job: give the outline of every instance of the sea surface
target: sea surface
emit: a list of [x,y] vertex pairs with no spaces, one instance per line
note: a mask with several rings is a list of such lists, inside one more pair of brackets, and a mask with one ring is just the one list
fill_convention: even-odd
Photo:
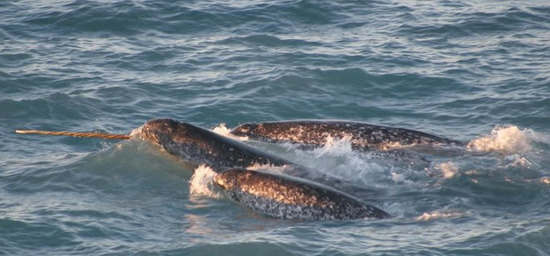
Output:
[[[474,0],[396,1],[231,0],[227,1],[101,0],[0,0],[0,255],[550,255],[550,1],[516,1]],[[460,153],[431,151],[418,153],[421,157],[352,152],[349,141],[329,141],[325,147],[307,151],[290,144],[275,145],[243,141],[253,146],[307,166],[355,186],[363,186],[376,192],[372,196],[360,198],[389,212],[393,217],[385,220],[305,221],[273,219],[246,209],[211,191],[206,169],[189,170],[153,146],[136,140],[124,141],[15,134],[14,129],[33,129],[128,133],[152,118],[169,117],[219,131],[247,122],[299,119],[342,119],[413,129],[470,143],[467,151]]]

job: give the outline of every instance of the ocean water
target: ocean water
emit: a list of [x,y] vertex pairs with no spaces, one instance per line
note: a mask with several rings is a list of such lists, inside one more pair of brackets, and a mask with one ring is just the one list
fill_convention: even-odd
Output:
[[[550,3],[546,1],[481,1],[475,0],[441,1],[179,1],[27,0],[0,1],[0,255],[550,255]],[[370,188],[377,193],[362,199],[389,212],[394,218],[380,220],[328,221],[297,221],[274,219],[253,213],[210,191],[207,167],[193,172],[148,143],[14,134],[15,129],[69,130],[127,133],[152,118],[169,117],[219,131],[246,122],[297,119],[341,119],[408,128],[470,142],[467,153],[423,152],[426,162],[351,151],[348,141],[332,141],[322,148],[307,152],[291,145],[274,145],[244,141],[254,146],[305,165],[349,183]]]

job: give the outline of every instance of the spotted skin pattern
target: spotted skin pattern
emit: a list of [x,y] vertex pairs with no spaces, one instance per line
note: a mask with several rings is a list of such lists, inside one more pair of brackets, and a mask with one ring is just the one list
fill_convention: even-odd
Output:
[[373,218],[377,219],[391,217],[388,213],[376,207],[367,204],[352,196],[323,185],[309,181],[289,176],[243,169],[230,169],[216,175],[214,179],[214,184],[225,192],[228,197],[243,206],[272,217],[287,219],[318,220],[343,220],[367,218]]
[[296,121],[285,121],[253,123],[248,123],[240,125],[231,130],[231,134],[238,136],[245,136],[251,139],[280,143],[285,142],[300,144],[306,146],[316,147],[323,146],[329,138],[336,139],[340,139],[349,138],[353,149],[358,150],[381,149],[393,144],[404,146],[409,145],[432,145],[436,144],[445,145],[456,145],[461,146],[465,144],[460,141],[448,139],[425,133],[408,129],[374,125],[360,122],[344,121],[310,120],[298,120]]
[[[190,124],[169,119],[158,119],[149,121],[139,128],[133,131],[129,136],[147,141],[159,146],[168,153],[179,158],[194,168],[200,165],[210,166],[217,174],[214,179],[218,185],[224,180],[231,181],[232,189],[224,189],[230,198],[244,206],[272,217],[291,219],[304,219],[317,220],[340,219],[375,218],[389,217],[387,213],[375,207],[367,205],[347,194],[315,182],[288,176],[263,173],[246,170],[244,176],[238,171],[251,166],[271,166],[278,167],[290,166],[284,170],[295,174],[309,172],[306,168],[283,159],[260,151],[238,141],[227,138],[205,129]],[[230,177],[241,177],[236,179],[230,179]],[[336,185],[338,182],[329,182]],[[239,175],[229,176],[234,173]]]
[[245,168],[249,166],[258,165],[276,166],[293,165],[293,163],[283,159],[258,150],[238,141],[227,138],[205,129],[190,124],[169,119],[155,119],[147,122],[141,127],[134,131],[131,135],[157,145],[169,153],[176,156],[186,162],[190,165],[195,167],[202,164],[210,166],[214,171],[219,172],[229,168],[236,167]]

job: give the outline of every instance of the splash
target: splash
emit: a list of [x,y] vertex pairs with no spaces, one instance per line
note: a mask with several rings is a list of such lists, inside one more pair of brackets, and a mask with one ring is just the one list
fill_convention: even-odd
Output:
[[228,128],[227,128],[225,123],[220,123],[220,124],[212,129],[213,132],[223,136],[226,137],[241,141],[247,141],[249,137],[245,136],[236,136],[232,134],[231,135],[231,130]]
[[416,218],[417,221],[428,221],[436,219],[449,218],[456,218],[464,216],[466,214],[459,212],[448,212],[435,211],[431,212],[426,212]]
[[506,126],[504,127],[497,127],[493,129],[489,135],[477,138],[470,141],[467,146],[467,149],[471,151],[492,152],[498,152],[504,154],[509,154],[526,152],[531,150],[531,142],[534,134],[532,130],[526,129],[522,130],[515,126]]
[[532,163],[525,157],[515,154],[513,155],[508,156],[505,158],[511,162],[503,167],[507,168],[514,167],[528,167],[532,166]]
[[448,179],[454,177],[458,172],[458,167],[452,162],[446,162],[438,165],[437,168],[442,171],[441,172],[443,176],[444,179]]
[[201,165],[195,169],[194,173],[189,182],[190,186],[190,195],[200,195],[214,198],[218,198],[222,197],[213,189],[212,179],[217,173],[213,171],[209,166]]
[[326,137],[326,141],[323,147],[318,148],[314,150],[315,155],[319,158],[324,156],[328,154],[334,156],[343,156],[351,154],[353,152],[352,149],[351,136],[344,136],[342,139],[334,138],[330,135]]

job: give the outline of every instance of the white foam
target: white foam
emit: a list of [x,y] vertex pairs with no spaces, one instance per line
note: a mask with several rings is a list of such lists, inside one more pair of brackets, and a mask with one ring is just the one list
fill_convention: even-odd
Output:
[[512,161],[510,163],[505,165],[504,167],[506,168],[515,167],[529,167],[533,164],[525,157],[515,154],[513,155],[508,156],[507,155],[506,160]]
[[223,136],[226,137],[237,140],[242,141],[247,141],[249,137],[245,136],[238,136],[231,134],[231,130],[228,128],[227,128],[225,123],[220,123],[220,124],[212,129],[213,132]]
[[531,129],[525,129],[521,130],[516,126],[498,126],[493,129],[489,135],[483,136],[470,141],[467,146],[468,150],[486,152],[498,152],[504,154],[509,154],[526,152],[531,150],[531,142],[536,135]]
[[195,196],[200,195],[209,197],[214,198],[218,198],[222,197],[213,189],[213,183],[212,185],[213,177],[217,174],[209,166],[201,165],[195,169],[193,174],[189,182],[190,186],[190,194]]
[[398,184],[410,184],[409,177],[402,168],[396,167],[390,162],[376,155],[378,152],[359,152],[352,150],[351,137],[347,136],[340,139],[327,136],[327,140],[324,146],[308,152],[302,151],[297,151],[302,157],[298,161],[304,161],[301,159],[312,159],[303,164],[327,176],[342,180],[358,185],[368,185],[368,187],[385,187],[388,182],[392,182]]
[[466,214],[459,212],[445,212],[437,211],[434,211],[430,212],[426,212],[416,218],[416,220],[421,221],[428,221],[436,219],[449,218],[456,218],[464,216]]
[[448,179],[453,177],[457,174],[459,169],[458,168],[453,162],[444,162],[446,163],[442,163],[436,166],[436,168],[440,170],[442,175],[444,179]]
[[331,135],[327,136],[325,144],[321,147],[314,150],[314,154],[315,154],[317,158],[323,157],[325,155],[342,156],[351,154],[352,152],[351,136],[345,136],[341,139],[333,138]]

